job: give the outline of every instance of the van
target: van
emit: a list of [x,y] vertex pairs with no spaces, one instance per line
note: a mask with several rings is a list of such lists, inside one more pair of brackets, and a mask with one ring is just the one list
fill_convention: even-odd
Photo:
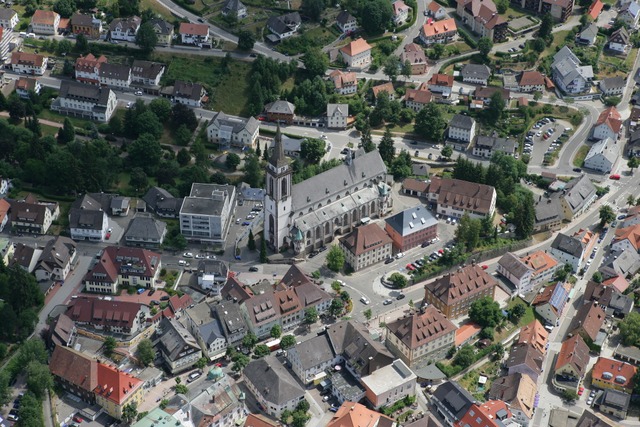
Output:
[[27,38],[34,39],[36,38],[36,34],[34,33],[28,33],[27,36]]
[[178,263],[179,266],[186,266],[187,264],[187,262],[183,260],[179,260]]
[[28,37],[27,36],[27,33],[25,32],[20,32],[19,35],[19,37],[24,38]]
[[201,376],[201,373],[199,372],[194,372],[188,376],[188,378],[187,382],[190,383],[194,381]]

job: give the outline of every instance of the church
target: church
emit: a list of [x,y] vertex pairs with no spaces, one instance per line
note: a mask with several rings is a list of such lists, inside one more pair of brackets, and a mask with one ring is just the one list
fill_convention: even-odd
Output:
[[273,153],[270,157],[266,172],[266,192],[264,208],[264,234],[268,244],[275,251],[292,248],[296,254],[309,252],[331,242],[335,236],[346,234],[368,219],[383,216],[392,209],[392,200],[389,194],[390,188],[387,182],[387,169],[377,150],[367,153],[360,149],[352,156],[350,152],[345,163],[297,184],[292,184],[293,172],[290,160],[285,155],[279,126],[275,136]]

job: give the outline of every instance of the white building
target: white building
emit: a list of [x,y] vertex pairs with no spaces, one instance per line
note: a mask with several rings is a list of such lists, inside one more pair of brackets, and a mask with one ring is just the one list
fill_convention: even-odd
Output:
[[39,94],[42,88],[42,86],[38,80],[34,78],[26,77],[20,77],[16,82],[15,87],[16,93],[22,98],[26,99],[30,98],[32,92],[36,94]]
[[497,268],[497,272],[504,276],[508,280],[516,287],[514,294],[524,294],[530,292],[532,288],[530,284],[533,275],[533,271],[523,262],[517,256],[510,252],[508,252],[500,258]]
[[45,73],[48,61],[48,58],[42,55],[23,52],[14,52],[11,56],[11,67],[14,72],[35,75],[42,75]]
[[196,24],[185,22],[180,24],[179,32],[182,44],[188,45],[192,45],[200,47],[206,47],[211,45],[209,26],[205,24]]
[[345,73],[340,70],[333,70],[329,76],[329,78],[333,80],[335,89],[337,93],[344,95],[356,93],[358,89],[358,84],[357,77],[355,72],[349,72]]
[[66,81],[62,81],[59,96],[51,103],[51,109],[62,114],[77,116],[100,122],[108,122],[117,106],[117,99],[115,93],[110,89]]
[[141,25],[141,18],[134,16],[133,17],[123,18],[117,18],[112,21],[109,27],[109,36],[110,40],[115,41],[135,42],[136,35]]
[[223,261],[215,260],[200,260],[197,267],[198,283],[199,287],[208,292],[214,295],[219,295],[221,290],[227,281],[228,273],[228,267]]
[[617,30],[613,32],[609,38],[608,45],[609,49],[618,53],[623,54],[627,53],[631,45],[630,41],[630,37],[627,31],[623,26]]
[[193,183],[189,197],[185,197],[180,212],[180,232],[186,239],[204,242],[224,242],[228,231],[232,214],[235,207],[235,201],[236,195],[234,186],[213,184]]
[[409,396],[414,396],[416,387],[417,377],[401,359],[397,359],[391,364],[378,369],[369,375],[361,377],[361,382],[365,389],[365,396],[372,406],[377,409],[383,406],[391,406],[396,402]]
[[613,96],[622,95],[624,90],[626,86],[626,78],[619,76],[614,77],[602,79],[599,83],[599,87],[602,92],[604,96]]
[[132,81],[131,69],[128,65],[118,64],[103,63],[99,69],[99,79],[100,85],[122,89],[128,89]]
[[623,124],[620,114],[614,106],[607,108],[601,112],[594,126],[592,137],[597,140],[603,140],[609,138],[615,141],[617,140]]
[[450,121],[448,129],[448,138],[455,140],[467,142],[469,143],[474,140],[476,133],[476,123],[474,119],[465,115],[455,114]]
[[348,104],[327,104],[327,128],[332,129],[346,129],[347,125],[348,117]]
[[636,29],[638,26],[638,22],[640,18],[640,4],[635,1],[631,1],[620,8],[617,18],[625,23],[632,29]]
[[0,11],[0,27],[7,29],[13,30],[19,22],[19,16],[14,10],[6,8],[2,8]]
[[140,60],[134,60],[131,70],[132,83],[145,86],[156,87],[160,86],[160,81],[165,71],[165,66],[164,64]]
[[405,4],[403,0],[397,0],[392,3],[393,15],[392,19],[395,26],[399,26],[406,22],[410,18],[411,8]]
[[340,360],[340,356],[334,354],[332,346],[326,333],[301,342],[287,351],[287,360],[291,363],[291,368],[298,378],[305,384],[309,384],[313,382],[321,376],[323,376],[326,370],[332,368]]
[[336,24],[340,30],[344,33],[349,33],[355,31],[357,28],[357,19],[345,10],[340,12],[336,18]]
[[598,171],[607,174],[611,172],[616,161],[620,153],[619,148],[614,140],[608,138],[596,142],[590,149],[584,160],[584,167],[590,169]]
[[174,102],[180,103],[191,107],[198,108],[202,106],[202,99],[206,96],[206,92],[204,88],[201,84],[176,80],[174,83],[173,89],[171,93],[171,97]]
[[58,31],[58,27],[60,22],[60,15],[54,11],[36,10],[31,19],[31,23],[30,24],[32,32],[36,34],[47,35],[57,35]]
[[242,149],[249,148],[254,148],[259,132],[259,122],[253,116],[248,119],[229,115],[219,111],[212,119],[207,129],[207,136],[209,141],[219,145],[221,147],[234,147]]
[[553,80],[560,90],[567,94],[571,95],[589,92],[594,75],[593,69],[591,65],[586,66],[582,66],[581,62],[575,54],[565,45],[561,50],[556,53],[553,58],[554,60],[551,66]]
[[493,215],[497,199],[497,195],[494,187],[462,180],[454,179],[445,179],[433,176],[425,191],[427,196],[428,203],[436,208],[438,214],[455,218],[460,218],[466,213],[472,218],[480,218]]
[[349,67],[362,68],[369,66],[371,62],[371,51],[372,47],[362,37],[348,44],[340,49],[340,52],[344,61]]
[[465,64],[462,68],[460,72],[464,83],[476,84],[486,86],[491,75],[491,69],[487,66],[483,64]]
[[586,247],[578,237],[569,236],[559,233],[552,243],[550,250],[551,255],[564,265],[564,264],[568,264],[572,266],[574,272],[578,272],[582,264],[582,262],[585,252]]

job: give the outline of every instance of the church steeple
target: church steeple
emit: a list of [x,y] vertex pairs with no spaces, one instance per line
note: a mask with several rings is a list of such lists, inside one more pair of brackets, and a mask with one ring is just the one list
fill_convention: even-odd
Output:
[[274,142],[274,147],[273,152],[269,159],[270,164],[277,168],[279,168],[287,165],[288,161],[284,154],[284,148],[282,142],[282,136],[279,123],[278,123]]

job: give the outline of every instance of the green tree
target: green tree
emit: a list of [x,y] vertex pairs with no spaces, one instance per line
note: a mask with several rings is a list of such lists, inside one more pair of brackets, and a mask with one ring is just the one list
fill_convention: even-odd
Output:
[[436,43],[431,51],[432,56],[431,54],[432,59],[440,59],[444,54],[446,50],[445,46],[443,44],[437,43]]
[[136,15],[140,15],[140,0],[117,0],[117,9],[120,17],[128,17]]
[[488,56],[491,51],[493,47],[493,44],[492,40],[486,37],[483,37],[478,40],[478,49],[481,55],[486,62],[489,59]]
[[172,106],[170,101],[165,98],[154,98],[148,105],[149,109],[157,116],[161,123],[165,123],[169,121],[171,117],[172,110]]
[[244,336],[242,342],[242,346],[247,349],[249,350],[253,349],[256,344],[257,344],[258,340],[257,336],[254,333],[250,332]]
[[183,146],[188,146],[189,142],[191,141],[192,133],[187,127],[187,126],[183,124],[173,131],[173,135],[174,139],[176,145]]
[[612,207],[608,205],[602,205],[599,210],[600,226],[602,227],[606,224],[610,223],[614,221],[616,217]]
[[182,148],[178,153],[176,156],[176,159],[179,164],[184,167],[184,166],[188,165],[191,161],[191,156],[186,148]]
[[325,145],[326,145],[324,140],[315,138],[305,138],[301,144],[301,150],[300,155],[302,159],[304,159],[307,164],[319,164],[326,151]]
[[303,56],[301,58],[302,63],[305,65],[305,69],[309,78],[313,78],[316,76],[323,76],[328,68],[329,64],[329,58],[321,49],[316,47],[307,49]]
[[281,349],[286,350],[296,345],[296,340],[294,336],[292,335],[284,335],[281,339],[280,345]]
[[450,159],[453,154],[453,149],[451,145],[445,145],[442,149],[440,155],[446,159]]
[[395,83],[398,75],[401,70],[402,63],[398,57],[394,55],[389,55],[385,61],[383,71],[385,75],[387,75],[392,82]]
[[249,364],[250,360],[248,357],[241,353],[237,353],[234,358],[233,360],[233,364],[231,368],[236,373],[241,371]]
[[337,272],[341,271],[344,267],[345,261],[345,256],[343,251],[337,245],[333,245],[327,254],[326,258],[327,266],[331,271]]
[[370,35],[375,35],[384,32],[391,20],[393,13],[391,3],[385,0],[369,0],[362,8],[359,12],[361,18],[362,26],[366,33]]
[[261,239],[260,255],[259,258],[261,263],[268,263],[267,248],[266,241],[264,237],[264,233],[263,232]]
[[518,238],[523,239],[530,237],[533,231],[535,220],[535,203],[533,198],[533,194],[529,191],[524,193],[522,198],[516,209],[512,210],[513,222],[516,227],[516,234]]
[[545,50],[546,46],[546,43],[544,39],[540,38],[536,38],[531,42],[531,46],[535,52],[541,53]]
[[255,357],[260,358],[268,355],[271,353],[269,349],[269,347],[264,344],[259,344],[257,345],[256,345],[253,352],[255,356]]
[[58,143],[63,144],[67,144],[75,139],[75,129],[71,121],[68,117],[65,117],[63,127],[58,131],[57,138]]
[[138,414],[137,407],[137,403],[134,401],[124,406],[122,410],[122,420],[127,423],[131,424],[136,418]]
[[378,150],[380,154],[380,156],[386,164],[390,165],[395,157],[395,150],[394,141],[392,137],[391,131],[389,127],[385,127],[385,132],[378,146]]
[[196,362],[195,366],[196,368],[201,370],[205,368],[207,366],[208,360],[207,358],[203,357],[202,357]]
[[502,96],[501,92],[497,91],[491,95],[491,101],[486,110],[487,123],[496,123],[502,118],[506,105],[505,101]]
[[627,198],[627,205],[630,206],[635,206],[636,202],[636,200],[634,196],[630,194]]
[[369,308],[365,310],[364,311],[363,313],[367,321],[370,321],[372,317],[373,314],[371,309]]
[[408,283],[406,278],[403,274],[396,272],[394,272],[389,276],[388,281],[392,283],[395,288],[402,289],[406,287]]
[[442,140],[443,132],[447,124],[445,120],[441,106],[435,103],[428,103],[416,116],[415,121],[414,132],[426,139],[438,142]]
[[253,251],[256,249],[256,245],[255,240],[252,229],[249,230],[248,241],[247,246],[249,250]]
[[140,48],[143,53],[148,54],[153,52],[157,44],[158,40],[157,35],[155,31],[151,22],[145,22],[140,25],[137,34],[136,32],[135,41],[136,45]]
[[156,357],[156,354],[152,343],[150,339],[142,339],[139,343],[136,352],[136,356],[142,365],[143,366],[148,366],[152,364]]
[[48,366],[37,361],[31,361],[26,368],[27,379],[26,381],[27,389],[40,399],[44,398],[45,391],[53,387],[53,378],[49,370]]
[[495,3],[498,14],[504,14],[507,10],[509,5],[509,1],[507,0],[496,0],[496,2]]
[[469,309],[469,318],[482,327],[494,327],[500,324],[504,318],[499,303],[495,301],[490,297],[486,296],[476,300],[471,305]]
[[105,340],[103,344],[103,351],[106,357],[111,357],[117,345],[115,338],[108,336]]
[[493,340],[494,334],[495,333],[494,328],[490,327],[486,327],[481,330],[479,335],[480,339],[486,339]]
[[250,185],[251,187],[256,188],[260,188],[263,183],[263,169],[260,164],[259,159],[254,154],[250,154],[245,157],[244,170],[243,181]]
[[310,18],[313,22],[319,22],[322,15],[326,7],[326,4],[324,0],[302,0],[302,10],[304,14]]
[[53,10],[63,18],[70,18],[72,14],[76,11],[76,6],[75,1],[71,0],[58,0],[54,3]]
[[547,41],[551,36],[554,24],[552,16],[548,12],[542,16],[540,26],[538,32],[538,37],[539,37]]
[[73,46],[69,40],[63,39],[58,44],[56,50],[56,54],[60,56],[63,56],[72,51]]
[[509,316],[511,320],[515,323],[518,323],[521,318],[526,314],[526,308],[523,304],[519,303],[516,303],[509,311]]
[[307,309],[306,308],[304,319],[305,323],[310,324],[317,322],[318,318],[318,313],[315,307],[311,307]]
[[579,396],[578,395],[575,390],[574,390],[567,388],[562,393],[562,395],[563,399],[569,402],[573,402],[577,400]]
[[592,276],[591,280],[597,283],[602,283],[602,282],[604,279],[602,273],[598,271],[596,271]]
[[331,303],[329,308],[329,312],[331,316],[336,317],[340,316],[344,310],[344,302],[339,298],[334,298]]
[[366,153],[370,152],[376,149],[376,145],[373,142],[371,135],[371,127],[367,121],[361,132],[361,143],[363,148]]
[[469,345],[464,345],[456,354],[453,361],[454,364],[459,366],[464,369],[472,365],[475,361],[475,352],[473,348]]
[[620,335],[624,344],[628,346],[636,346],[640,345],[640,313],[633,311],[626,316],[618,325],[620,329]]
[[147,188],[149,183],[147,174],[145,173],[143,169],[139,167],[136,167],[131,169],[130,175],[129,186],[134,189],[136,193],[141,193],[145,192]]
[[246,30],[241,30],[238,35],[238,48],[241,50],[248,51],[253,49],[256,40],[252,31]]
[[233,153],[228,153],[226,157],[225,164],[227,168],[233,171],[235,171],[241,161],[241,159],[237,154]]
[[629,159],[627,165],[630,168],[632,176],[634,172],[634,169],[638,168],[639,165],[640,167],[640,160],[639,158],[634,156]]
[[128,150],[129,155],[128,158],[133,168],[134,167],[141,167],[148,175],[154,175],[162,156],[162,151],[158,139],[152,135],[147,133],[140,136],[129,145]]
[[171,122],[173,123],[174,127],[178,127],[183,124],[186,125],[189,130],[194,131],[197,127],[198,121],[193,110],[187,106],[183,104],[179,103],[175,103],[172,107],[171,114]]
[[174,386],[174,390],[176,393],[177,394],[181,394],[186,395],[188,392],[189,391],[187,386],[183,384],[178,384]]
[[270,332],[270,336],[275,339],[279,339],[282,334],[282,329],[280,325],[279,324],[275,324],[271,329]]
[[75,50],[80,53],[83,54],[87,53],[89,50],[89,44],[88,40],[86,36],[82,34],[78,34],[76,37],[75,46]]

